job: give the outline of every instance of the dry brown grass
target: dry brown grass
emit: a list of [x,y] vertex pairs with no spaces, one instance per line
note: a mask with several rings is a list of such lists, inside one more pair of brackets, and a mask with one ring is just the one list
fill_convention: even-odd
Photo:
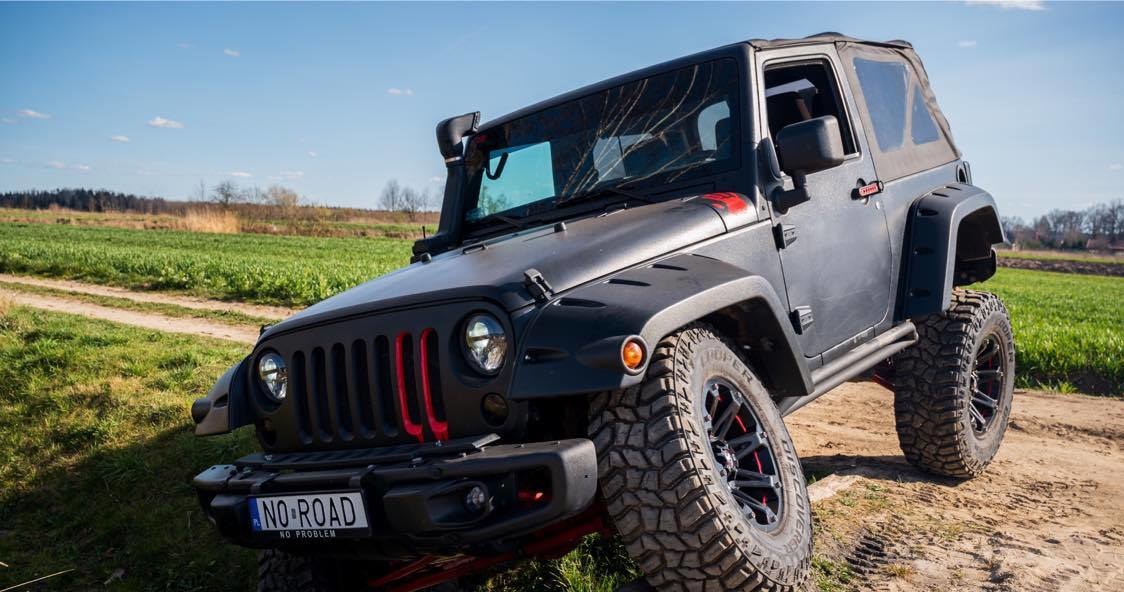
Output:
[[0,293],[0,320],[4,320],[11,314],[15,307],[14,300],[8,295]]
[[240,233],[242,225],[239,217],[234,213],[230,211],[206,208],[188,210],[183,217],[176,222],[178,229],[194,232],[231,234]]

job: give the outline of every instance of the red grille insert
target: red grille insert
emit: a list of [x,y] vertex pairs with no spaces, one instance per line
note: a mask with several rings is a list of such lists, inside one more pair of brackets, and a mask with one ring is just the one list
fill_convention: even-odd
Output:
[[426,419],[430,429],[438,441],[449,440],[448,425],[446,421],[439,419],[434,407],[434,402],[431,390],[431,379],[430,375],[431,369],[429,353],[430,347],[430,340],[435,337],[435,331],[431,328],[427,328],[420,334],[419,345],[422,390]]
[[[407,434],[415,438],[420,442],[424,442],[423,430],[421,424],[415,421],[411,415],[409,404],[412,398],[408,388],[406,358],[407,354],[405,342],[410,338],[409,333],[402,332],[395,338],[395,354],[397,386],[397,390],[400,407],[400,413],[403,427]],[[413,373],[411,366],[410,370],[411,378]]]

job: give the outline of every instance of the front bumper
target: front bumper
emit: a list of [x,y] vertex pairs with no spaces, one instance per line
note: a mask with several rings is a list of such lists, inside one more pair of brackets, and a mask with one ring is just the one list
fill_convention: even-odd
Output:
[[[192,480],[204,510],[225,538],[237,544],[253,548],[286,547],[311,544],[355,555],[392,558],[423,553],[452,553],[483,544],[494,544],[534,531],[584,510],[592,501],[597,487],[596,454],[591,440],[579,439],[525,444],[489,445],[499,439],[496,435],[434,443],[326,452],[248,455],[229,465],[213,465]],[[366,504],[371,529],[360,538],[301,540],[251,530],[249,500],[255,496],[360,491]],[[472,511],[462,500],[474,486],[487,491],[487,503]]]

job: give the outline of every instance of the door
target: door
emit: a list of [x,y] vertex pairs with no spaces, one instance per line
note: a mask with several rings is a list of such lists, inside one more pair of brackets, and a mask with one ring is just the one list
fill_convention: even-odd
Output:
[[[806,186],[809,200],[781,212],[773,210],[774,223],[780,224],[789,238],[783,247],[778,243],[790,308],[805,356],[813,357],[845,342],[856,343],[873,335],[869,330],[885,319],[889,310],[892,267],[888,228],[880,195],[857,191],[877,181],[872,159],[866,150],[860,122],[854,116],[853,98],[839,82],[839,63],[831,46],[820,49],[796,48],[759,56],[759,107],[764,110],[762,132],[773,137],[785,125],[830,114],[838,118],[846,160],[836,167],[807,175]],[[785,176],[784,187],[792,189],[792,180]]]

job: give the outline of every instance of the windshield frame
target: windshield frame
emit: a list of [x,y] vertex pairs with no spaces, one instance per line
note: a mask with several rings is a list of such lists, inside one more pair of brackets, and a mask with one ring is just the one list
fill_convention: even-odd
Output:
[[464,214],[462,222],[465,235],[473,238],[583,214],[588,210],[598,210],[610,204],[629,200],[625,194],[613,192],[613,187],[643,194],[658,186],[661,193],[673,193],[675,188],[687,185],[698,186],[701,179],[741,171],[745,166],[745,154],[752,124],[750,111],[753,104],[749,96],[749,47],[739,44],[665,63],[601,82],[528,107],[487,123],[466,140],[466,161],[469,152],[474,149],[473,138],[526,118],[543,115],[548,110],[654,77],[713,62],[716,67],[721,60],[732,60],[734,80],[729,83],[727,99],[734,128],[733,142],[730,155],[714,161],[656,172],[645,176],[612,178],[565,197],[555,195],[528,202],[472,220],[467,217],[468,212],[477,207],[485,166],[471,167],[461,196]]

